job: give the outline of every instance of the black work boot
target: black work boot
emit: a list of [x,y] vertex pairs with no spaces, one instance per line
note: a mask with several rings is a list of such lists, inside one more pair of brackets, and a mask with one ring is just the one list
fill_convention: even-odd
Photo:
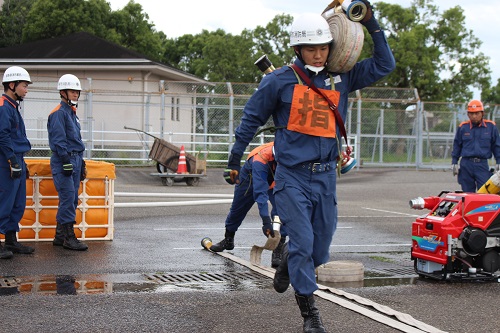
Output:
[[74,230],[73,223],[62,224],[63,233],[64,237],[63,248],[71,250],[82,251],[88,250],[88,246],[84,243],[78,240],[75,235]]
[[302,317],[304,318],[303,331],[305,333],[327,333],[324,327],[318,310],[315,305],[314,295],[306,296],[295,294],[296,300],[301,312]]
[[286,236],[282,236],[278,245],[272,253],[272,258],[271,265],[273,268],[277,268],[279,265],[281,261],[282,257],[282,253],[284,245],[286,240]]
[[218,243],[214,244],[210,247],[210,250],[214,252],[221,252],[224,250],[233,250],[234,248],[234,238],[235,232],[231,232],[226,230],[224,239]]
[[29,254],[33,253],[36,250],[32,247],[23,245],[17,241],[16,231],[10,231],[5,234],[5,249],[12,252],[12,253]]
[[56,229],[55,236],[53,240],[53,245],[56,246],[63,246],[64,240],[63,226],[59,223],[57,223]]
[[281,261],[279,265],[276,270],[273,281],[273,285],[275,290],[279,293],[284,293],[288,289],[290,282],[289,274],[288,269],[288,243],[285,243],[282,252],[281,257]]
[[0,259],[9,259],[13,257],[13,253],[12,252],[8,250],[3,247],[2,246],[0,242]]

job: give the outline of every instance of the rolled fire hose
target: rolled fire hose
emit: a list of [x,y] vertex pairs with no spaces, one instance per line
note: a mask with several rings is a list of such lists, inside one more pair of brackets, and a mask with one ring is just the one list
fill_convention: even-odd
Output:
[[328,58],[327,67],[328,71],[335,73],[344,73],[352,69],[358,60],[362,50],[364,41],[364,34],[362,26],[360,23],[349,20],[344,12],[335,12],[334,13],[326,12],[322,14],[328,22],[333,39],[333,46]]

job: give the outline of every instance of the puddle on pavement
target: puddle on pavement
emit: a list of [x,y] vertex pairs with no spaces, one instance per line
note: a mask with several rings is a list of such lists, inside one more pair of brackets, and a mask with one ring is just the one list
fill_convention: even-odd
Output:
[[[206,291],[216,292],[261,290],[273,288],[271,279],[263,276],[256,278],[249,278],[237,273],[234,277],[229,273],[225,273],[225,279],[221,281],[188,281],[171,283],[151,278],[152,274],[135,274],[87,275],[77,276],[63,275],[28,277],[12,277],[6,276],[0,277],[0,296],[20,294],[73,295],[86,294],[135,293],[150,293]],[[323,285],[334,288],[354,288],[408,285],[417,283],[418,277],[398,277],[380,276],[381,274],[365,272],[365,280],[357,282],[333,283],[318,281]],[[192,272],[186,275],[193,276]],[[177,279],[180,274],[175,274]],[[164,273],[161,277],[166,277]]]

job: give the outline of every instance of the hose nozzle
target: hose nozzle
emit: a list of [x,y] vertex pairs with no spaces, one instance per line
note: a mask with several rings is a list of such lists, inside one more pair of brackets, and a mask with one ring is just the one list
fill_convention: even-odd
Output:
[[263,73],[268,74],[275,70],[275,68],[272,63],[268,58],[265,54],[262,56],[254,63]]
[[358,22],[362,20],[365,16],[367,12],[367,7],[365,3],[361,1],[358,1],[344,0],[341,5],[342,9],[345,11],[346,15],[349,19],[350,20],[354,22]]

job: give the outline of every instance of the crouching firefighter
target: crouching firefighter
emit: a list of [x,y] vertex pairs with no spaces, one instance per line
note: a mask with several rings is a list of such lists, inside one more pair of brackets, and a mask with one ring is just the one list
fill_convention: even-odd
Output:
[[77,239],[74,230],[74,224],[76,224],[76,211],[78,204],[78,192],[80,184],[86,177],[86,170],[83,155],[85,147],[81,137],[79,119],[76,113],[78,100],[80,96],[81,88],[79,79],[71,74],[66,74],[60,77],[58,84],[61,100],[60,104],[52,110],[48,118],[47,127],[50,148],[52,152],[50,163],[54,184],[59,196],[58,210],[56,216],[57,227],[55,237],[53,241],[53,246],[61,246],[65,249],[83,251],[88,249],[87,245]]
[[[229,184],[235,184],[234,195],[233,201],[225,222],[225,238],[217,244],[212,245],[210,249],[215,252],[234,249],[234,237],[236,232],[249,211],[256,201],[258,206],[260,216],[262,220],[262,230],[264,235],[274,237],[274,233],[272,222],[278,214],[274,198],[273,190],[274,186],[274,175],[276,168],[276,162],[274,156],[274,142],[270,142],[253,149],[249,154],[242,168],[231,176],[229,170],[223,175]],[[283,246],[286,240],[286,232],[283,227],[281,231],[281,238],[277,248],[273,251],[272,258],[272,267],[277,267],[281,260],[281,255]],[[271,213],[269,213],[268,202],[271,202]]]

